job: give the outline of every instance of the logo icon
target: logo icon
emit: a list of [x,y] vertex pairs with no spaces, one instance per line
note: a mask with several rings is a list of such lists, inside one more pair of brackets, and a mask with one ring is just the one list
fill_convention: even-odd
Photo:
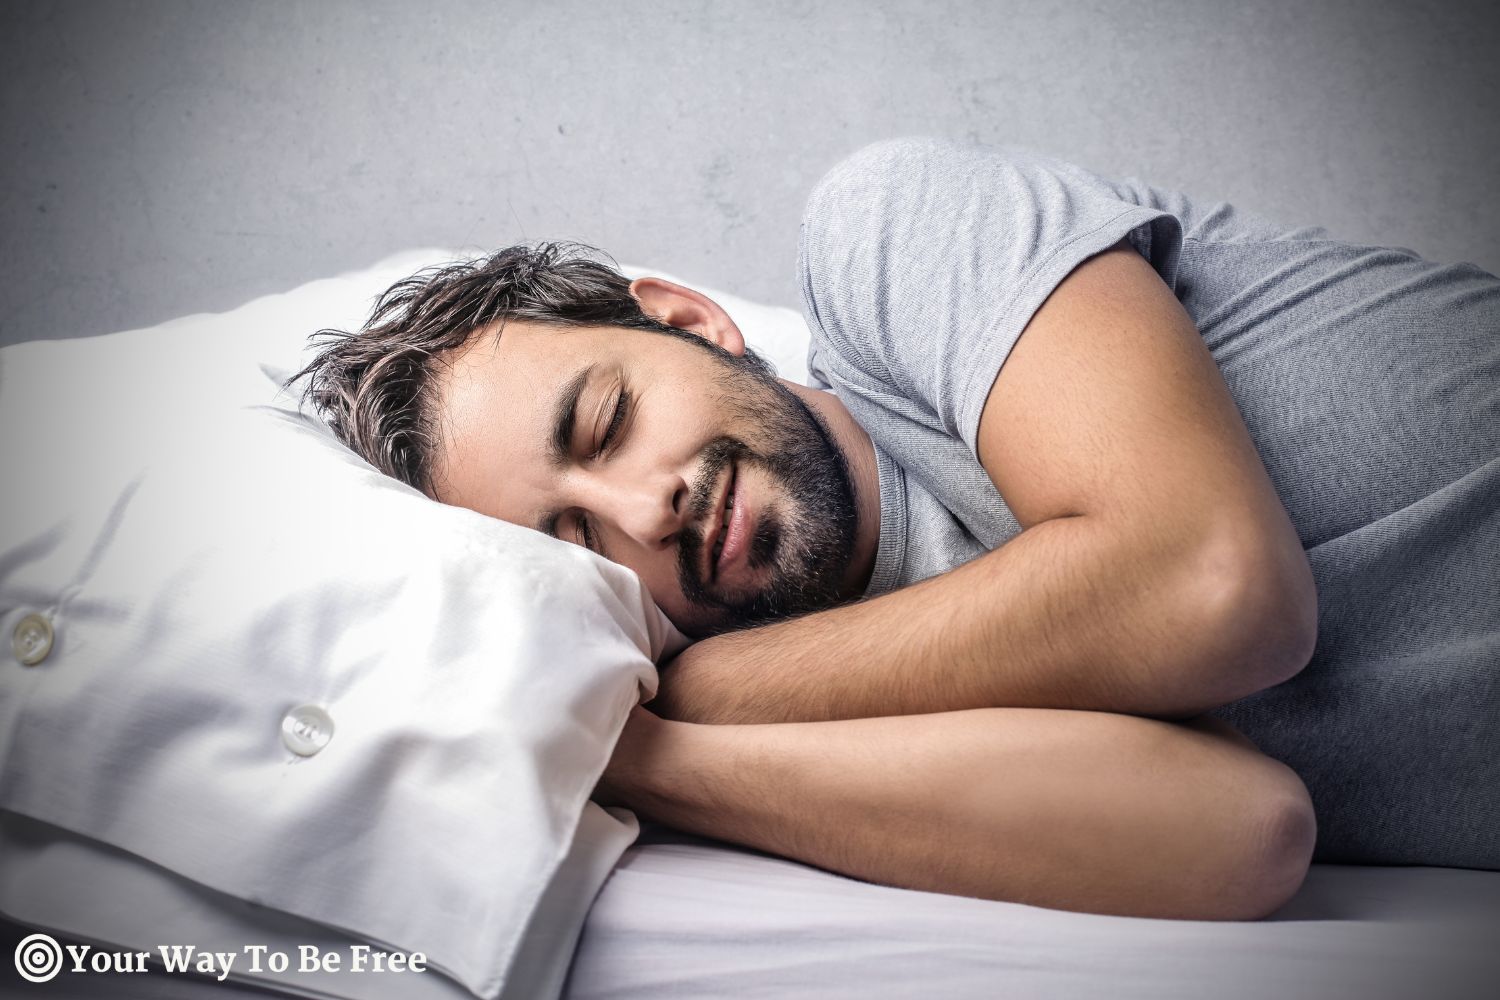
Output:
[[15,965],[18,973],[25,979],[34,983],[42,983],[52,980],[61,969],[64,955],[57,941],[47,934],[38,933],[28,936],[19,942],[15,952]]

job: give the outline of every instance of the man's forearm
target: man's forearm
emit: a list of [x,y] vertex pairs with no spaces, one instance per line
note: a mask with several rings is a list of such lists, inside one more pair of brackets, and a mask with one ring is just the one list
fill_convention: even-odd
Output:
[[1248,638],[1232,621],[1277,620],[1276,611],[1252,606],[1263,595],[1216,574],[1212,557],[1188,525],[1155,525],[1155,535],[1088,517],[1073,517],[1039,523],[987,555],[942,575],[879,598],[752,630],[716,637],[692,646],[663,670],[654,712],[681,721],[732,723],[814,721],[998,707],[1041,707],[1097,710],[1167,717],[1191,717],[1274,683],[1252,659],[1282,641],[1273,632]]
[[1035,709],[998,709],[817,723],[711,726],[668,722],[637,708],[596,796],[682,830],[751,846],[854,877],[888,885],[1097,913],[1202,919],[1254,919],[1273,911],[1295,892],[1306,872],[1315,830],[1307,793],[1294,774],[1212,719],[1195,726],[1109,714]]

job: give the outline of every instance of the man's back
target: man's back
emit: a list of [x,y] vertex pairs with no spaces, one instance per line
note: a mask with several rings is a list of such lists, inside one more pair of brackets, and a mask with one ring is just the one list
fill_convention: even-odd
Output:
[[834,389],[875,441],[880,472],[881,532],[871,596],[943,572],[1007,541],[1021,529],[976,457],[980,410],[1003,363],[1035,310],[1078,263],[1124,239],[1151,263],[1193,319],[1222,374],[1312,563],[1319,589],[1320,639],[1312,663],[1293,680],[1216,711],[1304,778],[1319,809],[1321,859],[1500,867],[1487,827],[1500,813],[1500,607],[1493,576],[1500,545],[1500,461],[1500,280],[1470,265],[1437,266],[1406,251],[1350,246],[1315,230],[1288,231],[1220,204],[1205,206],[1137,182],[1111,182],[1060,161],[1016,149],[981,151],[918,139],[870,146],[835,169],[810,198],[799,255],[805,307],[814,337],[808,368]]

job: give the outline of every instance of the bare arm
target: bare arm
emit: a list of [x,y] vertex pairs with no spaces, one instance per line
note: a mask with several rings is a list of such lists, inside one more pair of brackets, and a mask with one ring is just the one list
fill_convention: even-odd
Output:
[[978,457],[1024,530],[1008,544],[948,573],[873,600],[699,643],[666,668],[653,710],[671,719],[710,722],[816,721],[1000,706],[1087,709],[1176,718],[1193,716],[1281,681],[1300,670],[1310,655],[1316,629],[1316,598],[1305,554],[1210,354],[1180,303],[1139,254],[1124,244],[1080,264],[1034,315],[989,393],[979,426]]
[[1316,832],[1310,800],[1298,778],[1216,719],[1182,724],[1102,713],[1038,709],[995,709],[815,723],[709,726],[664,721],[637,706],[595,797],[688,832],[740,843],[861,879],[901,887],[1105,914],[1198,919],[1259,919],[1291,898],[1306,874]]

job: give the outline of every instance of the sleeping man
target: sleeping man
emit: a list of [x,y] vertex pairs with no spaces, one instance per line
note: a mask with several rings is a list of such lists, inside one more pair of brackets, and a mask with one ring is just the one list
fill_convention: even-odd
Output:
[[632,568],[693,644],[663,667],[657,697],[633,711],[595,798],[648,819],[884,884],[1099,913],[1246,920],[1272,913],[1299,888],[1311,860],[1500,869],[1500,279],[1470,265],[1438,266],[1404,250],[1356,246],[1131,181],[1113,181],[1033,152],[901,139],[862,149],[818,183],[804,215],[798,264],[816,389],[777,379],[711,298],[658,278],[629,281],[579,247],[523,246],[413,277],[389,290],[362,331],[332,335],[311,368],[310,396],[343,439],[380,469],[445,502],[548,532]]

